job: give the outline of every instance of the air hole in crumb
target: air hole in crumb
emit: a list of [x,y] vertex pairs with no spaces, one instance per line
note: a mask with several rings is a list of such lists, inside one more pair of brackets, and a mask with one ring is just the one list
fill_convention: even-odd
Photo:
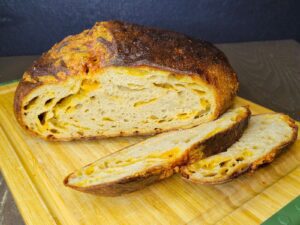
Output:
[[175,88],[171,85],[167,83],[153,83],[154,86],[166,89],[173,89]]
[[239,157],[235,159],[237,160],[235,161],[239,162],[244,160],[244,158],[243,157]]
[[89,73],[89,68],[85,63],[84,68],[85,73]]
[[75,104],[75,109],[80,109],[82,106],[82,104],[77,104],[76,106]]
[[115,121],[111,118],[107,117],[103,117],[102,120],[105,121]]
[[228,169],[224,169],[226,170],[222,170],[221,173],[223,175],[225,175],[228,171]]
[[194,119],[199,119],[197,118],[203,117],[203,113],[202,115],[200,112],[198,113],[194,116]]
[[50,129],[50,132],[53,133],[58,133],[58,130],[54,129]]
[[66,97],[60,99],[56,104],[60,104],[64,101],[63,100],[67,99],[67,98],[72,96],[74,94],[69,94],[71,95],[67,95]]
[[45,119],[47,112],[44,112],[40,114],[39,113],[38,118],[39,120],[42,125],[46,124],[45,123]]
[[38,96],[35,97],[28,102],[23,108],[25,109],[23,110],[27,110],[30,106],[34,104],[38,98]]
[[48,99],[45,103],[45,105],[49,105],[53,100],[55,98],[52,98]]
[[82,131],[78,131],[77,134],[81,136],[85,135],[84,134]]
[[158,117],[153,115],[152,116],[151,114],[150,119],[154,119],[152,120],[158,119]]
[[54,139],[54,135],[47,135],[47,139]]
[[185,87],[183,84],[177,83],[174,85],[180,87]]
[[207,174],[204,176],[208,177],[212,177],[216,175],[216,173],[209,173],[211,174]]
[[195,89],[192,90],[197,93],[199,95],[203,95],[207,92],[201,90]]
[[84,113],[85,112],[88,112],[89,110],[90,109],[85,109]]
[[91,96],[90,99],[92,100],[96,99],[96,96]]
[[222,162],[219,164],[221,168],[222,167],[225,165],[225,162]]

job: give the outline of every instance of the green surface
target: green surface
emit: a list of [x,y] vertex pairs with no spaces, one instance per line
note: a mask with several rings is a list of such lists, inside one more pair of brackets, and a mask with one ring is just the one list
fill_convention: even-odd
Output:
[[299,196],[293,200],[277,212],[264,222],[263,221],[262,225],[300,225],[300,196]]
[[0,86],[2,86],[16,82],[17,82],[21,79],[14,79],[16,80],[12,80],[0,83]]

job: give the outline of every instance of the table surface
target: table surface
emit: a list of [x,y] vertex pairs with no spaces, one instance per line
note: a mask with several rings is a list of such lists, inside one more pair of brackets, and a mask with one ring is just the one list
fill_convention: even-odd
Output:
[[[285,40],[283,41],[273,41],[257,42],[241,43],[219,44],[217,46],[224,51],[233,67],[237,73],[240,81],[240,87],[239,96],[243,97],[257,103],[276,111],[283,112],[289,115],[295,119],[300,121],[300,44],[293,40]],[[0,174],[0,225],[17,225],[24,224],[8,188],[2,176]],[[23,71],[39,56],[17,56],[15,57],[0,57],[0,82],[5,82],[21,78]]]

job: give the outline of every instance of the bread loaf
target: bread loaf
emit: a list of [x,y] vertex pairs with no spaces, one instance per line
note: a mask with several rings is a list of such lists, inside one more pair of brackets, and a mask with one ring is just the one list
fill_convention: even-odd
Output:
[[18,121],[27,131],[48,140],[65,140],[137,135],[148,135],[183,128],[189,128],[217,118],[230,106],[238,88],[238,83],[236,75],[223,53],[211,44],[207,42],[193,39],[178,33],[151,28],[115,21],[95,23],[94,27],[79,34],[67,37],[41,56],[24,74],[18,86],[15,94],[14,105],[15,114]]
[[285,148],[294,142],[297,136],[297,126],[293,120],[287,116],[279,113],[275,113],[273,114],[264,114],[251,117],[247,128],[241,138],[224,152],[205,158],[181,168],[181,172],[183,176],[190,181],[198,183],[209,184],[217,184],[226,182],[248,171],[255,171],[260,165],[272,162],[277,155]]
[[152,137],[135,145],[130,146],[98,160],[72,173],[64,179],[64,184],[79,191],[114,196],[140,189],[158,180],[163,179],[172,175],[174,171],[178,171],[178,167],[185,164],[189,161],[197,160],[223,151],[238,139],[241,135],[246,126],[250,116],[250,112],[247,107],[239,107],[225,113],[217,120],[202,124],[193,128],[165,133]]

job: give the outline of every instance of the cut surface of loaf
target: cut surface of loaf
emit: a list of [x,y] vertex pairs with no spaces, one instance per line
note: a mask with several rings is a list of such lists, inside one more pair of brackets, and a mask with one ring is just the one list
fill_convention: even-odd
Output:
[[294,142],[297,136],[297,126],[293,120],[284,114],[276,113],[271,114],[264,114],[252,116],[249,121],[248,127],[244,132],[241,138],[224,152],[200,160],[181,168],[182,176],[193,182],[208,184],[215,184],[227,182],[247,171],[253,171],[259,167],[260,165],[272,162],[277,155],[286,147]]
[[192,127],[216,118],[229,107],[238,89],[238,83],[236,75],[227,60],[224,54],[210,43],[193,39],[177,33],[115,21],[97,23],[92,29],[66,38],[54,46],[38,60],[25,73],[16,91],[14,103],[15,114],[19,123],[28,131],[49,140],[65,140],[89,138],[153,134],[176,129]]
[[71,174],[64,180],[64,184],[77,190],[105,195],[117,195],[134,191],[161,179],[171,176],[175,170],[178,170],[178,166],[186,164],[188,160],[194,160],[212,155],[222,151],[238,139],[247,125],[248,120],[250,116],[250,110],[246,107],[241,107],[230,110],[225,113],[217,120],[202,124],[190,129],[174,131],[157,135],[137,144],[123,149],[105,157],[100,159],[93,163],[86,166]]

